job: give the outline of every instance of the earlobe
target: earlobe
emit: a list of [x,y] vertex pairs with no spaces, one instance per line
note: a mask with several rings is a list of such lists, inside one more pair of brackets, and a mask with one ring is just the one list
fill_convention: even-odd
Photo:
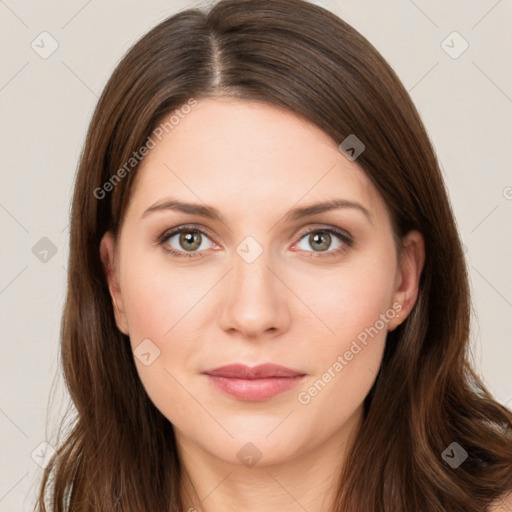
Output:
[[100,257],[102,262],[106,280],[112,300],[116,323],[119,330],[126,335],[128,335],[128,328],[118,278],[116,274],[115,242],[113,234],[109,231],[103,235],[100,244]]
[[425,260],[425,245],[423,236],[418,230],[412,230],[403,238],[403,246],[399,264],[400,281],[394,295],[394,299],[395,303],[399,303],[401,307],[395,320],[395,324],[392,330],[402,323],[413,308],[418,298],[420,280]]

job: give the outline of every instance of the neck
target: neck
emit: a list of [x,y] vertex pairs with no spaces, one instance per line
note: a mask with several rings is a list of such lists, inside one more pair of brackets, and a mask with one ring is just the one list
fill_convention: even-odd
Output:
[[340,475],[346,455],[354,440],[362,420],[362,407],[344,424],[342,429],[334,432],[321,444],[301,449],[297,447],[297,455],[270,465],[258,463],[252,466],[227,462],[214,456],[206,451],[175,429],[182,471],[181,494],[185,512],[240,512],[286,512],[291,511],[325,512],[333,510],[339,483]]

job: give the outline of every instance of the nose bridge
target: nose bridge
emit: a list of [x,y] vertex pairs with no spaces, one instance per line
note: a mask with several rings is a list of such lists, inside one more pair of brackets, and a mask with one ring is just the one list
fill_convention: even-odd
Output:
[[275,298],[275,277],[269,269],[273,266],[271,255],[271,251],[257,242],[251,236],[247,239],[240,243],[236,250],[234,257],[233,287],[238,301],[252,298],[259,303],[272,302]]
[[238,247],[236,256],[234,256],[234,267],[233,278],[239,293],[243,294],[246,290],[252,293],[261,293],[265,287],[267,294],[273,286],[269,277],[273,276],[269,269],[272,268],[272,263],[269,250],[262,247],[260,252],[255,246],[243,241]]
[[285,305],[285,295],[282,289],[283,285],[278,278],[274,275],[276,263],[272,257],[272,251],[261,244],[252,237],[247,237],[237,246],[236,251],[233,255],[233,270],[230,275],[221,317],[224,329],[236,329],[248,336],[256,336],[268,330],[282,328],[288,317]]

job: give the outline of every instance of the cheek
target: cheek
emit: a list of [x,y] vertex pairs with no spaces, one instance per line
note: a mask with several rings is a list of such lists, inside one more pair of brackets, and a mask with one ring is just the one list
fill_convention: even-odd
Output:
[[[181,322],[187,322],[187,316],[200,300],[204,290],[200,285],[202,278],[201,271],[185,270],[177,266],[169,265],[163,257],[156,258],[142,252],[139,256],[134,250],[134,257],[125,259],[121,285],[124,306],[128,322],[132,344],[143,338],[151,338],[162,342],[171,337],[174,331],[182,326]],[[209,282],[206,275],[206,282]]]
[[137,272],[125,274],[125,286],[123,290],[123,302],[128,321],[130,341],[138,374],[144,388],[151,401],[169,421],[180,424],[180,418],[197,415],[197,411],[182,385],[186,383],[183,376],[187,371],[187,363],[193,348],[184,335],[184,325],[186,330],[187,312],[191,300],[183,296],[183,291],[178,274],[146,265],[139,259],[137,264]]
[[[311,354],[315,372],[301,390],[297,401],[312,413],[319,414],[323,411],[337,411],[325,418],[334,427],[340,420],[340,414],[344,418],[361,404],[372,386],[380,366],[385,345],[388,326],[395,316],[395,311],[392,307],[393,287],[396,269],[392,250],[389,256],[379,248],[379,258],[368,257],[356,260],[331,272],[316,275],[314,288],[310,287],[307,304],[318,316],[310,315],[306,329],[312,333],[318,330],[313,354],[310,346],[303,345],[304,352]],[[306,293],[306,283],[299,293]],[[311,280],[307,280],[307,285],[312,285]],[[313,339],[312,335],[305,338]]]
[[[351,257],[337,267],[309,273],[301,272],[302,277],[294,279],[294,290],[304,301],[314,314],[304,315],[302,319],[298,318],[297,322],[307,322],[310,329],[322,330],[321,338],[325,344],[322,348],[331,353],[332,349],[345,350],[347,345],[361,333],[377,324],[377,328],[385,333],[387,325],[394,315],[391,302],[393,297],[396,266],[392,251],[386,252],[383,247],[378,247],[373,251],[369,252],[363,256]],[[388,317],[382,326],[381,315],[388,312]]]
[[148,338],[157,340],[163,337],[168,330],[172,327],[174,314],[173,310],[169,308],[169,295],[173,295],[173,289],[168,289],[166,294],[162,294],[165,277],[163,276],[158,280],[154,274],[147,272],[139,272],[126,277],[128,285],[123,288],[123,303],[127,318],[132,344],[137,344],[141,339]]
[[[296,398],[306,425],[311,429],[310,435],[328,436],[347,423],[361,407],[372,386],[379,371],[386,342],[387,322],[382,320],[380,316],[385,311],[383,297],[385,293],[381,292],[370,297],[367,294],[363,306],[358,303],[349,292],[345,295],[340,293],[337,306],[325,310],[325,320],[335,332],[334,336],[330,333],[316,339],[314,351],[309,347],[304,347],[314,364],[314,371],[298,391]],[[306,418],[317,418],[322,427],[309,422]]]

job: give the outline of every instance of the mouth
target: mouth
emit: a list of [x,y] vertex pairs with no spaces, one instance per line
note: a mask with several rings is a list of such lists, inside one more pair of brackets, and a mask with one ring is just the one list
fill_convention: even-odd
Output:
[[296,386],[302,381],[306,374],[302,372],[296,371],[279,365],[267,364],[251,367],[241,364],[230,365],[224,366],[203,372],[207,377],[210,383],[217,389],[238,399],[248,401],[261,401],[269,399],[291,389]]

